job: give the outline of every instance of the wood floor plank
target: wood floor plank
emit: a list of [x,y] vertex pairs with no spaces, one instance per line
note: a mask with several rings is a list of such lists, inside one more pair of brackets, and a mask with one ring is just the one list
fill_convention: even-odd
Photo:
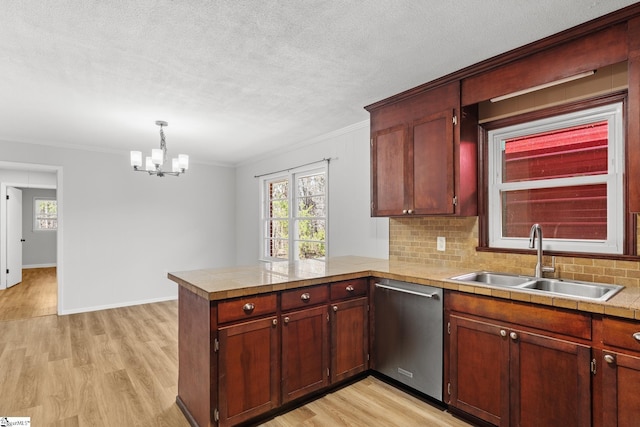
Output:
[[30,318],[51,315],[57,313],[57,286],[56,267],[46,268],[24,269],[22,282],[12,287],[0,291],[0,321]]

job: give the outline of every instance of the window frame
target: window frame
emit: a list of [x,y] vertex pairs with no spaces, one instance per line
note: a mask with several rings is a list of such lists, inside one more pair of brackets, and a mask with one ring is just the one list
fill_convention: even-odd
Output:
[[[58,218],[57,209],[57,198],[51,197],[33,196],[33,207],[32,211],[33,215],[32,230],[35,232],[54,232],[58,230],[58,226],[57,222]],[[41,228],[38,225],[38,201],[52,201],[56,202],[56,218],[55,216],[56,223],[56,227],[51,229]]]
[[[626,122],[627,118],[627,95],[626,91],[547,108],[481,124],[479,128],[480,134],[481,173],[479,177],[479,208],[479,245],[477,249],[481,251],[529,253],[528,238],[520,238],[510,244],[497,246],[498,242],[491,238],[491,227],[496,227],[495,216],[490,214],[496,206],[492,208],[489,195],[491,182],[489,167],[491,153],[489,133],[497,129],[546,120],[561,116],[572,115],[580,116],[586,114],[585,111],[615,108],[619,110],[619,119],[617,131],[623,142],[613,147],[616,151],[619,159],[618,180],[619,195],[618,200],[618,220],[611,226],[618,227],[619,238],[614,247],[603,245],[583,245],[589,240],[578,240],[580,247],[576,248],[575,243],[557,244],[562,239],[545,239],[544,250],[552,254],[594,257],[601,257],[628,259],[630,255],[636,258],[636,216],[628,213],[628,170]],[[612,203],[609,196],[606,204]],[[500,213],[498,220],[503,219]],[[570,123],[560,127],[570,126]]]
[[[308,240],[297,239],[299,221],[316,218],[324,220],[325,226],[325,235],[324,244],[325,252],[324,257],[313,259],[323,261],[329,257],[329,182],[328,163],[323,165],[301,167],[261,177],[260,182],[260,253],[259,260],[267,262],[293,262],[299,260],[296,243],[301,242],[317,242]],[[272,217],[268,216],[269,208],[269,197],[268,184],[279,181],[287,179],[289,183],[288,194],[289,211],[288,218],[281,218],[289,222],[288,245],[288,259],[268,256],[267,242],[272,239],[268,234],[268,222]],[[297,199],[297,178],[321,173],[325,176],[325,190],[323,195],[324,199],[325,217],[299,217],[296,203]]]

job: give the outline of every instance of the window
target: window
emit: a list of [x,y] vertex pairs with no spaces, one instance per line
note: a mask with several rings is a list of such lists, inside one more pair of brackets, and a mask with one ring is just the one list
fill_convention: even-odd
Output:
[[622,120],[622,102],[492,130],[488,134],[488,205],[489,247],[527,249],[531,224],[538,223],[542,226],[546,250],[599,253],[622,254],[624,249],[624,138]]
[[327,180],[326,167],[318,169],[299,171],[262,180],[262,258],[271,261],[277,260],[290,261],[305,259],[324,259],[327,251]]
[[57,230],[57,201],[52,199],[34,198],[34,231],[51,230]]

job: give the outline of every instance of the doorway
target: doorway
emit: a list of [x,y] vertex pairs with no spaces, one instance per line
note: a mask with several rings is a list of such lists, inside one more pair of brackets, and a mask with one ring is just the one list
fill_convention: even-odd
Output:
[[[0,320],[19,318],[32,317],[59,313],[62,305],[62,223],[62,168],[57,166],[17,163],[0,161],[0,274]],[[24,204],[28,206],[22,217],[25,226],[20,234],[28,237],[18,239],[20,245],[27,243],[38,245],[39,250],[48,245],[49,255],[42,259],[42,253],[31,254],[20,262],[20,271],[23,276],[17,286],[8,287],[9,282],[7,273],[9,262],[9,239],[15,240],[15,236],[9,236],[15,229],[15,222],[12,228],[8,221],[6,196],[12,191],[13,187],[28,195]],[[28,235],[28,231],[33,231],[35,219],[34,202],[35,196],[42,197],[55,198],[57,206],[57,231],[52,236],[50,231],[40,231],[41,235]],[[41,237],[48,237],[48,243],[44,243]]]

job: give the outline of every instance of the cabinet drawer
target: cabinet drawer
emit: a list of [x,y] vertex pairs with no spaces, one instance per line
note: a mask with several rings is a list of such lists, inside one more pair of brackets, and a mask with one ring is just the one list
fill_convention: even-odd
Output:
[[218,306],[218,323],[224,323],[254,318],[265,315],[271,314],[276,312],[277,305],[276,294],[269,294],[265,295],[260,295],[245,297],[239,299],[221,302]]
[[538,329],[547,333],[556,334],[591,340],[592,334],[591,316],[587,314],[558,308],[544,307],[526,303],[501,300],[489,297],[450,291],[445,294],[445,309],[470,314],[499,321]]
[[283,292],[281,299],[281,306],[283,311],[300,308],[308,306],[312,306],[317,304],[324,303],[328,300],[328,287],[325,285],[312,287],[301,288]]
[[603,326],[603,340],[605,345],[609,345],[640,352],[640,322],[608,318],[604,317],[602,322]]
[[331,284],[331,289],[330,294],[332,300],[336,300],[366,295],[368,286],[368,279],[356,279],[353,280],[338,282]]

